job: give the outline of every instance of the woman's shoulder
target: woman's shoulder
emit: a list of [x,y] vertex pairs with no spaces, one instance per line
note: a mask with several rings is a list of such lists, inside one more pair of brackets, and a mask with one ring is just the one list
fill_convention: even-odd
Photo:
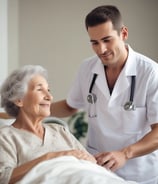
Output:
[[47,133],[49,130],[49,133],[55,135],[55,136],[60,135],[60,136],[63,135],[61,136],[66,136],[66,137],[71,135],[69,134],[71,134],[69,129],[68,126],[67,126],[54,122],[51,123],[45,123],[44,126],[47,130]]
[[11,127],[13,126],[9,125],[4,125],[0,127],[0,135],[11,132],[12,127],[11,129]]
[[16,139],[20,138],[24,136],[25,138],[26,134],[25,136],[25,131],[21,131],[21,130],[16,128],[11,125],[5,125],[1,127],[0,130],[0,138],[4,138],[8,140],[13,140],[15,138]]
[[15,136],[12,136],[15,134],[13,128],[12,130],[12,126],[10,125],[5,125],[1,127],[0,128],[0,141],[5,140],[3,141],[9,140],[13,139],[11,138]]
[[50,122],[48,123],[44,123],[44,127],[53,131],[62,131],[68,128],[63,125],[59,123],[54,122]]

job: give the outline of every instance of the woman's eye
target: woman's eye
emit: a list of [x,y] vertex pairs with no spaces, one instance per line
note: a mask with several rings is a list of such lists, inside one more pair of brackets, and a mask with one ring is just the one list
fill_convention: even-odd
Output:
[[38,87],[37,91],[41,91],[43,89],[39,88]]

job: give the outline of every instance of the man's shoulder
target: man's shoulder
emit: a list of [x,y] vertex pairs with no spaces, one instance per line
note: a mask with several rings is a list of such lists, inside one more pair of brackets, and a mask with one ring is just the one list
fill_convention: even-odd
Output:
[[90,70],[95,66],[99,59],[97,55],[94,55],[94,56],[86,58],[86,60],[85,58],[81,64],[81,68],[84,68],[84,71],[86,69],[90,69]]
[[136,53],[136,57],[138,66],[145,67],[143,68],[150,69],[156,69],[154,68],[158,69],[158,63],[154,60],[149,57],[137,52]]
[[83,63],[96,63],[98,60],[99,59],[97,55],[92,55],[94,56],[89,57],[85,59],[84,59]]
[[128,46],[129,54],[130,59],[136,60],[138,65],[139,62],[139,64],[143,64],[144,66],[144,64],[149,65],[147,64],[152,65],[150,64],[158,65],[158,64],[155,60],[150,57],[146,55],[144,55],[144,54],[134,50],[129,46],[131,45],[126,45]]

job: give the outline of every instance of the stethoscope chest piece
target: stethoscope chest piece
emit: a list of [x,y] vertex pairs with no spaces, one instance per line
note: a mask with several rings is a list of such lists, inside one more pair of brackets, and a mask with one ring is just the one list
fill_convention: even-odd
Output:
[[97,77],[97,75],[98,74],[94,73],[92,81],[90,85],[89,91],[89,95],[88,93],[87,99],[88,103],[93,104],[95,104],[97,100],[97,98],[96,93],[95,95],[92,91],[95,81]]
[[92,104],[96,103],[97,100],[97,96],[93,93],[89,93],[87,97],[87,101]]
[[135,84],[135,80],[136,76],[132,76],[131,88],[130,95],[130,100],[125,103],[124,105],[124,109],[127,111],[131,111],[136,109],[136,105],[135,107],[133,100],[134,96]]
[[133,102],[134,101],[129,101],[124,104],[124,109],[127,111],[135,110],[136,108]]

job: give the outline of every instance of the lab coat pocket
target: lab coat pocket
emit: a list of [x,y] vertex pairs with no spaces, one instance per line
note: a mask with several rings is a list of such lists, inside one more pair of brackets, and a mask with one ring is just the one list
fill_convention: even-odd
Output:
[[135,110],[127,111],[122,108],[122,113],[121,120],[123,124],[123,129],[125,133],[130,134],[142,133],[146,128],[147,123],[146,125],[147,120],[146,115],[146,108],[144,107],[137,107]]

